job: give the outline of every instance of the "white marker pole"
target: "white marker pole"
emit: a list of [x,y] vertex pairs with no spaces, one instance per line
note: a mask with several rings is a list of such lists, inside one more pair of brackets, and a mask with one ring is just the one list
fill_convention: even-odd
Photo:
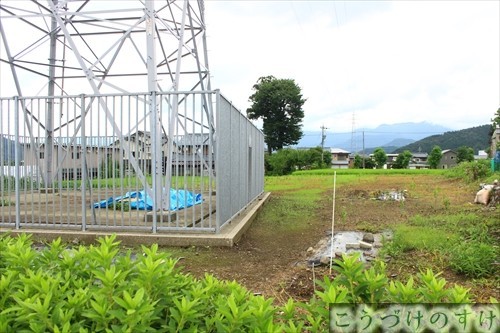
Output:
[[333,249],[334,230],[335,212],[336,190],[336,170],[334,173],[334,177],[333,196],[333,201],[332,216],[331,235],[331,241],[330,260],[330,265],[329,274],[331,277],[332,270],[333,254],[334,256]]

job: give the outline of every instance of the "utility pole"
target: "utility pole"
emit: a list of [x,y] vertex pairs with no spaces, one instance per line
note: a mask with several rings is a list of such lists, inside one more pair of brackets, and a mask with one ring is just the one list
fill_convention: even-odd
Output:
[[365,143],[364,130],[362,133],[362,147],[363,145],[362,149],[364,150],[362,150],[363,154],[362,161],[363,169],[365,169]]
[[322,131],[321,144],[322,151],[321,154],[321,162],[323,165],[324,148],[324,144],[326,137],[325,129],[326,130],[327,128],[323,125],[320,127]]

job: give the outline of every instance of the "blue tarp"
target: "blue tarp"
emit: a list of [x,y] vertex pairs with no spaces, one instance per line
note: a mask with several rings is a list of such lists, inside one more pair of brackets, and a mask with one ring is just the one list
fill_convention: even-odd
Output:
[[[116,197],[110,197],[109,199],[94,203],[93,208],[105,208],[121,202],[130,204],[130,209],[145,210],[152,210],[153,206],[152,198],[147,195],[145,191],[135,191],[131,192],[127,192],[125,195]],[[201,194],[194,194],[188,191],[170,189],[170,211],[180,210],[198,204],[202,203],[202,198]]]

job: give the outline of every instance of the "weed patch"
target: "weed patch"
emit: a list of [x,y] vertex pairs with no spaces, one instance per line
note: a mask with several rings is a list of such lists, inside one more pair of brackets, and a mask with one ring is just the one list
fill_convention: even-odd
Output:
[[9,206],[13,205],[13,202],[9,201],[11,200],[5,199],[0,199],[0,206]]
[[440,233],[430,232],[426,227],[406,225],[398,225],[395,229],[392,242],[388,243],[387,248],[388,253],[393,256],[401,255],[401,254],[415,250],[428,250],[426,251],[442,250],[446,248],[451,244],[455,243],[458,239],[458,237],[452,233],[438,232]]
[[427,217],[419,215],[415,216],[405,225],[398,225],[395,229],[393,241],[386,245],[385,252],[392,256],[403,256],[405,252],[416,250],[421,251],[438,252],[441,256],[449,259],[448,266],[456,272],[470,277],[477,278],[496,275],[497,271],[495,261],[498,255],[495,245],[496,240],[492,233],[495,223],[492,218],[485,218],[481,219],[475,214],[459,214],[453,215],[438,215]]
[[498,258],[498,251],[492,245],[478,241],[469,241],[455,244],[449,251],[450,261],[450,266],[456,271],[472,278],[480,278],[490,276],[498,272],[495,262]]

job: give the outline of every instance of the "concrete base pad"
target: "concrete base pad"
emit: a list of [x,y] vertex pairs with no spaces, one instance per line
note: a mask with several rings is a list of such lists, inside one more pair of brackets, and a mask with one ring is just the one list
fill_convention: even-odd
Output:
[[[141,245],[147,245],[155,243],[161,246],[226,246],[231,247],[239,241],[244,233],[250,226],[257,214],[269,197],[270,193],[266,192],[256,199],[252,203],[230,222],[223,226],[218,234],[206,233],[176,233],[172,232],[164,233],[155,233],[115,232],[119,241],[124,245],[132,246]],[[8,233],[12,235],[16,235],[22,233],[28,233],[32,234],[34,240],[50,241],[60,237],[63,241],[78,244],[87,244],[94,243],[96,239],[104,236],[114,234],[109,232],[95,231],[50,230],[30,229],[25,228],[18,230],[4,228],[0,228],[0,233]]]

